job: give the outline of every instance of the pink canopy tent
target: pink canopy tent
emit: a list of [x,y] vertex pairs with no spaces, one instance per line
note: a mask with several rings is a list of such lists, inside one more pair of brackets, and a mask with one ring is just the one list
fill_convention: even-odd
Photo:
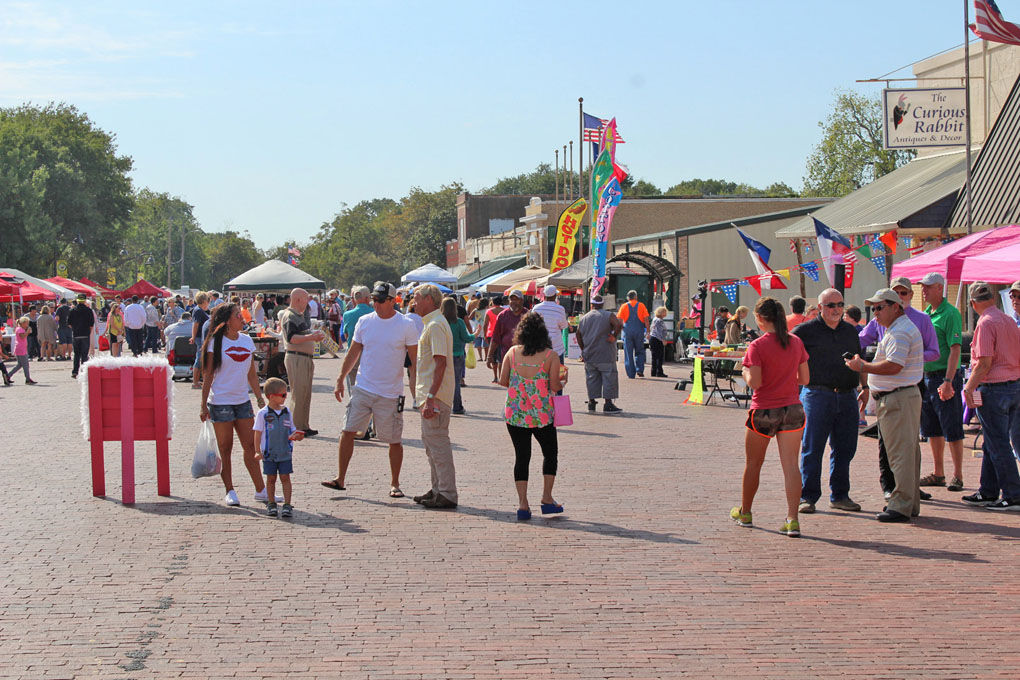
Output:
[[970,258],[1005,248],[1020,243],[1020,225],[1012,225],[975,233],[956,240],[919,256],[894,264],[892,270],[892,278],[904,276],[915,282],[931,271],[942,274],[949,283],[957,283],[961,281],[988,280],[980,277],[976,278],[961,277],[964,263]]
[[963,281],[982,281],[990,283],[1007,284],[1020,280],[1020,240],[1016,243],[996,249],[986,253],[969,257],[963,263],[961,275]]

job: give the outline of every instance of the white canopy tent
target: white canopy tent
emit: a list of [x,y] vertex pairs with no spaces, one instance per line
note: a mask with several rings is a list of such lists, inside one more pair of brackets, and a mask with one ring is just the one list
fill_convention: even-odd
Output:
[[431,263],[428,263],[401,276],[401,283],[433,283],[456,284],[458,277],[436,265]]

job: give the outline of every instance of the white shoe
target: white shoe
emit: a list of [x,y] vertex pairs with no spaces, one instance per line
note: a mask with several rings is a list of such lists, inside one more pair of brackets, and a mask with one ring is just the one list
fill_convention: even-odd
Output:
[[[254,496],[254,500],[258,502],[268,502],[268,494],[267,489],[264,488],[261,492],[255,492]],[[284,496],[281,494],[275,494],[275,501],[278,503],[282,503],[284,500]]]
[[237,495],[235,490],[232,489],[226,493],[225,501],[226,505],[231,506],[239,506],[240,502]]

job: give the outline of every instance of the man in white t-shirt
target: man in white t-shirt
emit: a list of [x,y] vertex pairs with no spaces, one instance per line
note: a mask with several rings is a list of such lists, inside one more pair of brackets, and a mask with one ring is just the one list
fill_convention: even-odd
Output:
[[[353,454],[356,432],[368,430],[369,422],[373,421],[377,438],[388,444],[391,473],[390,497],[404,497],[398,480],[403,458],[402,438],[403,411],[403,371],[405,354],[409,355],[413,368],[417,355],[418,330],[407,318],[396,312],[393,302],[396,296],[395,286],[385,282],[377,282],[371,293],[374,311],[358,319],[334,392],[337,401],[343,402],[346,378],[357,363],[358,369],[339,443],[339,470],[336,479],[323,481],[322,485],[335,490],[345,490],[346,473]],[[416,382],[412,367],[411,384]]]
[[566,310],[556,301],[558,293],[556,286],[548,285],[543,289],[544,301],[534,306],[532,311],[543,317],[550,339],[553,352],[558,355],[563,362],[565,349],[561,332],[567,327],[567,319]]

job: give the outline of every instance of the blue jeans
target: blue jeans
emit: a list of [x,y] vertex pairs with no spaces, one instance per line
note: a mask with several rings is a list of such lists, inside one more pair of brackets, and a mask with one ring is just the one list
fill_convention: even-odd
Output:
[[800,461],[802,480],[801,500],[816,504],[821,496],[821,467],[827,441],[831,445],[829,470],[830,502],[848,498],[850,489],[849,466],[856,453],[859,415],[857,398],[854,392],[837,393],[803,387],[800,394],[806,417]]
[[145,328],[144,351],[145,352],[151,351],[153,353],[157,353],[158,349],[160,334],[158,326],[146,326]]
[[455,386],[452,410],[458,412],[464,410],[461,395],[461,380],[465,377],[466,361],[466,355],[453,356],[454,372]]
[[982,496],[989,498],[997,498],[1001,490],[1002,498],[1012,501],[1020,501],[1020,476],[1010,443],[1010,437],[1020,416],[1020,381],[1006,384],[979,386],[983,404],[976,409],[984,437],[982,447],[983,453],[979,491]]
[[624,345],[624,358],[625,370],[628,378],[634,378],[636,373],[644,373],[645,359],[644,337],[643,333],[630,332],[624,331],[623,335]]

